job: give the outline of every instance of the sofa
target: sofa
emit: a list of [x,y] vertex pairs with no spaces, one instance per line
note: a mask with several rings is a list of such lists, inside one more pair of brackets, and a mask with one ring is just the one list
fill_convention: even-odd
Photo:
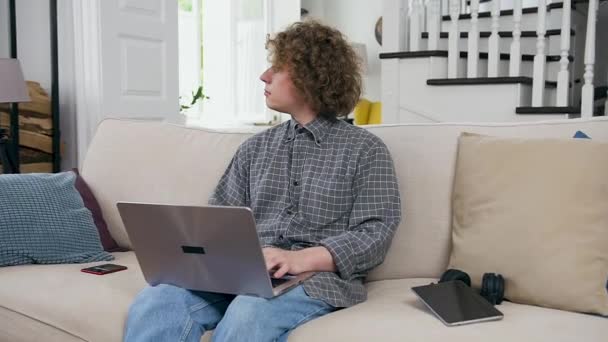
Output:
[[[379,125],[366,128],[383,139],[392,153],[401,191],[404,217],[383,263],[371,271],[367,279],[368,300],[356,306],[338,311],[305,324],[292,332],[288,341],[606,341],[608,337],[608,318],[592,315],[505,302],[498,307],[504,314],[503,320],[447,328],[415,296],[410,287],[435,282],[448,265],[451,240],[451,197],[458,137],[463,131],[497,136],[569,138],[580,129],[596,140],[608,142],[608,118],[595,118],[539,122],[482,124],[451,123]],[[130,243],[115,205],[117,201],[138,201],[192,205],[205,204],[216,183],[239,144],[252,135],[252,131],[215,131],[162,122],[107,119],[100,124],[81,168],[81,173],[99,202],[111,235],[121,247],[129,249]],[[0,268],[0,341],[35,341],[56,342],[87,341],[104,342],[121,341],[128,308],[133,299],[146,284],[133,251],[114,252],[115,263],[127,266],[128,270],[102,276],[80,273],[81,268],[97,264],[24,265]],[[202,339],[209,340],[209,332]]]

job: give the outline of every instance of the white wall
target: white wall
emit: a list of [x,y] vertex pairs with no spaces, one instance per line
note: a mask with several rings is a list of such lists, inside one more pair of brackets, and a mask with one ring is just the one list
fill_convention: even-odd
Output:
[[364,87],[363,96],[374,101],[380,101],[380,61],[378,56],[380,52],[381,47],[375,39],[374,30],[376,22],[382,14],[382,1],[358,0],[328,0],[324,1],[316,0],[310,0],[306,1],[302,1],[302,6],[310,11],[309,16],[314,17],[331,26],[335,27],[348,37],[351,42],[365,43],[367,51],[368,70],[364,78]]
[[8,0],[0,0],[0,58],[6,58],[10,57],[9,26],[9,11]]
[[[20,0],[16,2],[17,30],[17,56],[20,61],[26,80],[39,82],[43,88],[50,96],[51,90],[50,24],[49,7],[49,1],[31,0]],[[76,139],[74,109],[74,81],[73,34],[71,0],[58,0],[58,47],[59,69],[60,119],[61,140],[65,145],[62,168],[67,169],[77,166],[76,155]],[[0,0],[0,57],[10,57],[10,53],[8,13],[8,0]]]

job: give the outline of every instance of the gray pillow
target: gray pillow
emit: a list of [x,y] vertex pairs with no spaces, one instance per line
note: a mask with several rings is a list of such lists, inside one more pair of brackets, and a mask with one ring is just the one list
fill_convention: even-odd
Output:
[[0,266],[31,264],[83,263],[89,262],[114,260],[113,256],[103,250],[91,213],[84,205],[82,198],[75,187],[76,174],[71,171],[57,174],[34,174],[0,175]]

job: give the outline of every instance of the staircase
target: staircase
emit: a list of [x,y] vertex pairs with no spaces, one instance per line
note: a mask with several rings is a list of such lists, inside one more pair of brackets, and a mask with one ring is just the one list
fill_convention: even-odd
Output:
[[383,27],[383,50],[381,54],[383,118],[385,123],[410,122],[438,122],[445,121],[494,122],[536,120],[602,115],[606,109],[606,86],[593,85],[596,42],[608,43],[608,32],[596,32],[595,26],[599,5],[605,3],[597,0],[556,2],[548,3],[544,0],[469,0],[384,0]]

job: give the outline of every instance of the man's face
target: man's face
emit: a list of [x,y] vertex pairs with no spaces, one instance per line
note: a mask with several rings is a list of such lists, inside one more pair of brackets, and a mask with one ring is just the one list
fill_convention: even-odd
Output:
[[265,89],[264,94],[266,98],[266,105],[270,108],[279,112],[292,114],[306,105],[304,101],[295,87],[287,69],[283,67],[281,70],[271,67],[261,74],[260,78],[265,84]]

